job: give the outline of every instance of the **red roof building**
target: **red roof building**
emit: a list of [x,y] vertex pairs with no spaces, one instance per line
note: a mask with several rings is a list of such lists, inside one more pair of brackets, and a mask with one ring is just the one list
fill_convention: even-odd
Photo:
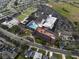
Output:
[[54,33],[51,32],[42,27],[40,27],[36,29],[35,34],[40,36],[41,37],[42,37],[47,41],[50,43],[54,43],[55,39],[55,37]]

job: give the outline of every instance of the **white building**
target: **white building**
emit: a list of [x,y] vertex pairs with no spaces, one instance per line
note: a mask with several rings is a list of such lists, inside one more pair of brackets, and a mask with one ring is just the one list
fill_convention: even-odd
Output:
[[53,52],[50,52],[49,54],[49,58],[51,58],[53,56]]
[[40,24],[38,24],[40,28],[41,27],[43,26],[51,29],[53,28],[55,23],[57,19],[56,17],[52,17],[52,15],[49,15],[46,20],[44,19],[43,18]]
[[34,59],[42,59],[42,53],[35,52],[35,54],[33,58]]
[[17,25],[21,22],[15,18],[14,18],[10,21],[6,21],[1,24],[4,25],[5,25],[10,28],[15,25]]

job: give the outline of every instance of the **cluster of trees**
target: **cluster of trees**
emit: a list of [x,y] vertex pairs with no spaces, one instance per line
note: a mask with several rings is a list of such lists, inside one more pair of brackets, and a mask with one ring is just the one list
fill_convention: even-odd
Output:
[[8,30],[9,31],[16,34],[17,33],[20,31],[20,27],[16,25],[13,26],[13,27]]
[[0,54],[0,59],[2,59],[2,56]]
[[79,34],[79,22],[74,22],[74,25],[77,33],[78,32]]

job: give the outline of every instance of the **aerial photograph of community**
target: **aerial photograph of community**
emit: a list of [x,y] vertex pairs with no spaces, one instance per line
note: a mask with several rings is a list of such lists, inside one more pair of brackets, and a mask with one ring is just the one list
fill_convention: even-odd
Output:
[[0,0],[0,59],[79,59],[79,0]]

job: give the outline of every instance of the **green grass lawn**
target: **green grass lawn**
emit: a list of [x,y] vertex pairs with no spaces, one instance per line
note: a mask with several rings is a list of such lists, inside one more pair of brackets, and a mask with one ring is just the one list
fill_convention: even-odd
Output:
[[17,59],[33,59],[33,57],[29,57],[25,58],[25,57],[20,55],[20,57],[19,55]]
[[[74,24],[76,23],[75,22],[79,23],[79,7],[74,6],[74,5],[67,2],[58,2],[58,3],[51,0],[49,0],[49,3],[48,4],[52,6],[53,9],[63,16],[67,18],[68,18],[69,22],[70,20],[74,26],[75,27],[76,27],[75,29],[78,33],[79,31],[79,26]],[[74,0],[72,0],[76,2],[77,1],[79,2],[79,0]]]
[[20,20],[20,21],[24,20],[25,17],[27,17],[33,12],[37,10],[35,7],[28,7],[26,10],[21,13],[21,15],[20,15],[16,18]]
[[43,54],[44,56],[45,54],[47,52],[41,49],[39,49],[38,52]]
[[34,51],[36,51],[38,49],[34,47],[30,48]]
[[23,56],[19,55],[16,59],[28,59]]
[[53,57],[57,59],[62,59],[62,55],[54,53],[53,52]]
[[68,55],[67,57],[66,55],[66,59],[76,59],[78,58],[72,57]]
[[46,45],[47,42],[42,38],[37,36],[36,38],[35,36],[35,41],[40,44],[45,45]]
[[[78,21],[79,23],[79,8],[72,5],[71,4],[62,2],[59,3],[53,2],[48,3],[51,4],[56,11],[62,15],[66,17],[71,21]],[[68,12],[67,13],[67,11],[68,11]]]
[[25,32],[27,36],[30,36],[32,33],[32,31],[28,29],[25,29]]

